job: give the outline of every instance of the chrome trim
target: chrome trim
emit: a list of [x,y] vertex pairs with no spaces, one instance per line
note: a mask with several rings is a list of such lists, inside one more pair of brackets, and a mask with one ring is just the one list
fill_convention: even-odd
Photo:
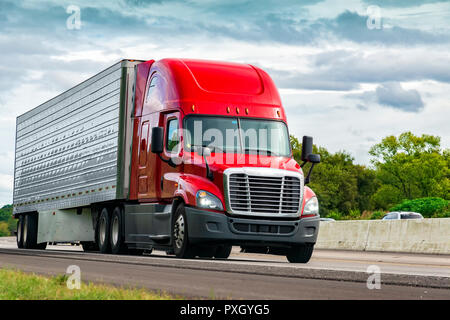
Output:
[[[299,172],[273,168],[249,167],[243,167],[241,168],[229,168],[225,170],[223,176],[224,190],[224,194],[226,209],[228,213],[236,215],[260,216],[267,217],[267,216],[274,217],[296,217],[300,216],[301,212],[304,193],[304,176]],[[279,193],[281,198],[279,204],[274,204],[274,208],[278,208],[276,212],[272,213],[256,212],[251,211],[251,207],[249,211],[232,210],[230,200],[230,185],[229,187],[230,177],[233,174],[244,174],[247,178],[247,189],[249,189],[249,185],[248,176],[254,176],[274,178],[282,178],[281,189]],[[300,179],[300,194],[298,206],[298,211],[294,214],[282,212],[283,194],[283,189],[285,185],[285,177],[292,177]]]

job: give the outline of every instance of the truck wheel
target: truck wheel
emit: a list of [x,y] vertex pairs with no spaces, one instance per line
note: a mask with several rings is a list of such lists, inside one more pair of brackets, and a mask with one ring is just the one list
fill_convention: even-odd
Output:
[[111,253],[116,254],[125,253],[127,248],[124,242],[123,220],[122,211],[120,207],[116,207],[113,212],[111,219],[110,228],[110,237]]
[[88,252],[98,251],[99,250],[97,245],[96,242],[84,242],[84,241],[80,243],[83,249],[83,251]]
[[110,243],[110,216],[107,208],[103,208],[100,215],[98,223],[97,234],[97,242],[99,249],[101,253],[109,253],[111,252]]
[[215,258],[223,259],[227,259],[230,255],[232,250],[232,246],[230,245],[221,245],[216,248],[216,251],[214,255]]
[[16,236],[17,246],[20,249],[24,248],[23,247],[23,215],[20,215],[17,222],[17,238]]
[[27,214],[23,216],[22,239],[23,247],[27,249],[38,249],[45,250],[47,243],[43,243],[37,244],[38,228],[38,213],[34,213],[32,214]]
[[215,255],[217,248],[214,246],[202,245],[200,246],[196,246],[195,249],[195,255],[201,258],[213,258]]
[[145,250],[143,249],[132,248],[128,248],[128,254],[131,255],[138,256],[142,256],[144,254]]
[[184,204],[180,204],[176,209],[172,227],[173,245],[174,252],[177,258],[195,258],[195,252],[194,248],[190,245],[188,237],[188,233],[187,222],[185,211]]
[[312,255],[314,247],[314,244],[305,244],[303,245],[297,246],[291,247],[293,248],[288,249],[287,258],[289,262],[294,263],[307,263],[310,259]]

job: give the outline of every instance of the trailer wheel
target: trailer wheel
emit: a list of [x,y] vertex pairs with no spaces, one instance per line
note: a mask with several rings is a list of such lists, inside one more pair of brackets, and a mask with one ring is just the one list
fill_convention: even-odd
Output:
[[83,249],[83,251],[88,252],[98,251],[99,250],[96,242],[88,242],[82,241],[80,243]]
[[288,252],[286,256],[289,262],[294,263],[307,263],[310,259],[312,255],[314,247],[314,244],[306,244],[298,246],[291,247],[293,248],[288,249]]
[[189,237],[188,232],[186,215],[184,205],[182,202],[177,208],[174,216],[172,228],[173,246],[174,252],[177,258],[195,258],[195,250],[189,242]]
[[223,259],[227,259],[230,255],[232,250],[232,246],[230,245],[222,245],[218,246],[214,255],[215,258]]
[[110,216],[107,208],[103,208],[100,215],[98,223],[97,232],[97,242],[99,249],[101,253],[109,253],[111,252],[110,241]]
[[131,255],[138,256],[142,256],[144,254],[145,250],[143,249],[132,248],[128,248],[128,254]]
[[23,248],[23,238],[22,233],[23,235],[22,229],[23,231],[23,215],[20,215],[17,222],[17,234],[16,238],[17,246],[20,250],[21,249]]
[[111,253],[116,254],[125,253],[127,248],[124,242],[124,240],[123,219],[122,211],[120,207],[116,207],[113,212],[111,219],[110,228],[110,237]]
[[22,237],[23,247],[27,249],[38,249],[43,250],[46,248],[47,242],[38,244],[37,242],[38,230],[38,213],[33,213],[31,214],[27,214],[23,216]]

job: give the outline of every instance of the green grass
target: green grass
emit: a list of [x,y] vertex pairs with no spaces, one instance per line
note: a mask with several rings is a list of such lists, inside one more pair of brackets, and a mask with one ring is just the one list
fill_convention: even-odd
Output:
[[157,293],[142,289],[121,288],[112,286],[89,283],[82,283],[79,290],[74,289],[72,290],[68,289],[66,285],[67,276],[63,275],[52,277],[46,277],[34,274],[30,274],[19,271],[4,269],[0,269],[0,300],[166,300],[181,299],[181,297],[177,297],[164,293]]

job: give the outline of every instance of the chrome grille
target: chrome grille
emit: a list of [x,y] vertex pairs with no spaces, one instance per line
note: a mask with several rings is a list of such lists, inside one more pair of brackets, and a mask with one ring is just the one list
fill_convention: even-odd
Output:
[[298,214],[302,197],[302,182],[301,178],[296,176],[284,175],[287,171],[281,170],[274,175],[259,175],[252,173],[242,172],[230,173],[227,178],[228,184],[228,206],[230,211],[234,213],[249,214],[280,215],[286,215],[293,216]]

